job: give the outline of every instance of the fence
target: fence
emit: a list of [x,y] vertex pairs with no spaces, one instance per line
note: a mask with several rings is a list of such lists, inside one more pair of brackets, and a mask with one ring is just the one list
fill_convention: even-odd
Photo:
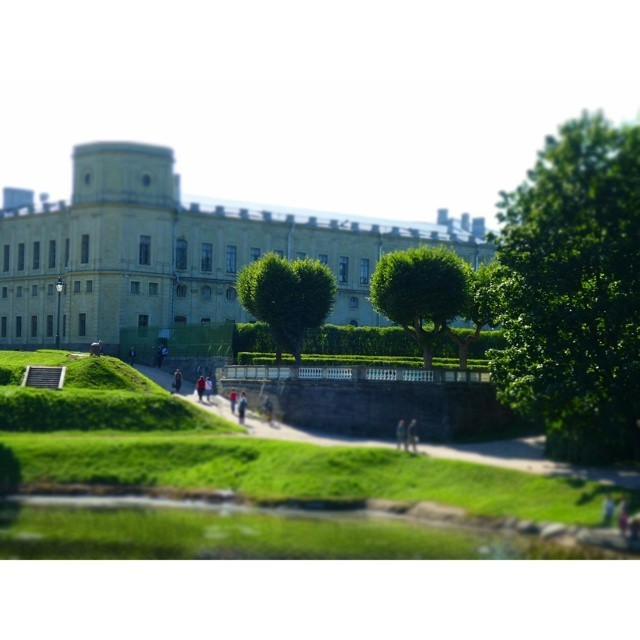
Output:
[[229,365],[223,368],[223,375],[226,380],[328,380],[349,382],[354,381],[406,382],[427,383],[469,383],[486,384],[491,382],[489,371],[442,370],[444,369],[423,370],[358,366],[343,367],[329,366],[300,367],[288,366],[279,367],[275,366],[261,366],[251,365],[239,366]]

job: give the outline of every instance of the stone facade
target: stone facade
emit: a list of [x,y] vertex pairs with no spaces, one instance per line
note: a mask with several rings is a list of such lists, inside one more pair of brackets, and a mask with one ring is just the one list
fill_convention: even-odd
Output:
[[[73,190],[71,202],[44,203],[39,211],[32,205],[0,209],[0,348],[27,348],[54,347],[58,329],[62,348],[86,348],[88,344],[101,338],[107,353],[118,353],[121,327],[169,328],[173,323],[243,322],[252,320],[236,300],[235,279],[242,266],[271,250],[291,259],[306,257],[326,261],[338,279],[339,293],[328,323],[383,327],[388,321],[376,314],[368,300],[370,278],[380,254],[413,246],[446,244],[475,266],[493,258],[494,247],[483,240],[483,223],[464,214],[460,228],[440,210],[438,224],[416,225],[415,229],[334,220],[290,214],[215,206],[205,209],[200,204],[181,205],[179,176],[173,172],[173,151],[168,148],[130,143],[104,142],[75,146],[73,157]],[[58,295],[54,286],[60,276],[64,287],[59,299],[60,319],[58,324]]]

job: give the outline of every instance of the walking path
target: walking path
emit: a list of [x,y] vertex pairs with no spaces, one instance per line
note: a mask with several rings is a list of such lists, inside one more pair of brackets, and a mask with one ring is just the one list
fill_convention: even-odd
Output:
[[[419,443],[418,452],[437,458],[453,459],[523,471],[543,475],[581,479],[613,484],[632,489],[640,489],[640,471],[615,468],[599,468],[583,467],[552,461],[544,457],[544,435],[510,440],[471,444],[431,444]],[[252,437],[275,439],[303,442],[324,446],[361,446],[395,448],[395,442],[363,439],[298,428],[275,421],[272,427],[248,410],[244,425]],[[199,402],[194,385],[183,380],[180,396],[227,420],[237,423],[238,417],[231,413],[229,401],[221,396],[212,396],[211,403]],[[138,371],[166,389],[171,390],[172,373],[148,366],[134,365]]]

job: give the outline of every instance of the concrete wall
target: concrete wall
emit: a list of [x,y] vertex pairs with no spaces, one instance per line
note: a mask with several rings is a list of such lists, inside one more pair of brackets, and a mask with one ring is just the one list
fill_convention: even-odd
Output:
[[448,384],[386,383],[361,381],[348,383],[327,381],[274,381],[270,382],[218,380],[218,393],[227,396],[232,387],[247,392],[249,409],[260,410],[267,395],[274,401],[276,417],[289,424],[304,428],[353,436],[394,439],[397,421],[403,417],[407,422],[413,418],[418,420],[418,434],[421,441],[437,442],[450,440],[454,436],[498,431],[509,426],[513,418],[511,411],[497,402],[495,388],[488,384]]

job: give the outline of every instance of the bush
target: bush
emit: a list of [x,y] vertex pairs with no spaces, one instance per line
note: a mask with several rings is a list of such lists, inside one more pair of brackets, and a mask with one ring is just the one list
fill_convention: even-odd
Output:
[[[320,328],[308,331],[303,350],[304,354],[389,356],[417,358],[422,356],[421,348],[399,327],[362,327],[325,325]],[[262,323],[236,324],[233,343],[234,355],[237,361],[238,354],[243,352],[264,353],[273,353],[275,349],[267,324]],[[469,358],[485,358],[487,349],[493,348],[502,349],[505,342],[501,331],[486,331],[481,333],[480,339],[472,343],[469,348]],[[434,352],[435,357],[458,358],[457,345],[449,338],[442,335]],[[470,329],[453,329],[463,335],[474,332]]]

